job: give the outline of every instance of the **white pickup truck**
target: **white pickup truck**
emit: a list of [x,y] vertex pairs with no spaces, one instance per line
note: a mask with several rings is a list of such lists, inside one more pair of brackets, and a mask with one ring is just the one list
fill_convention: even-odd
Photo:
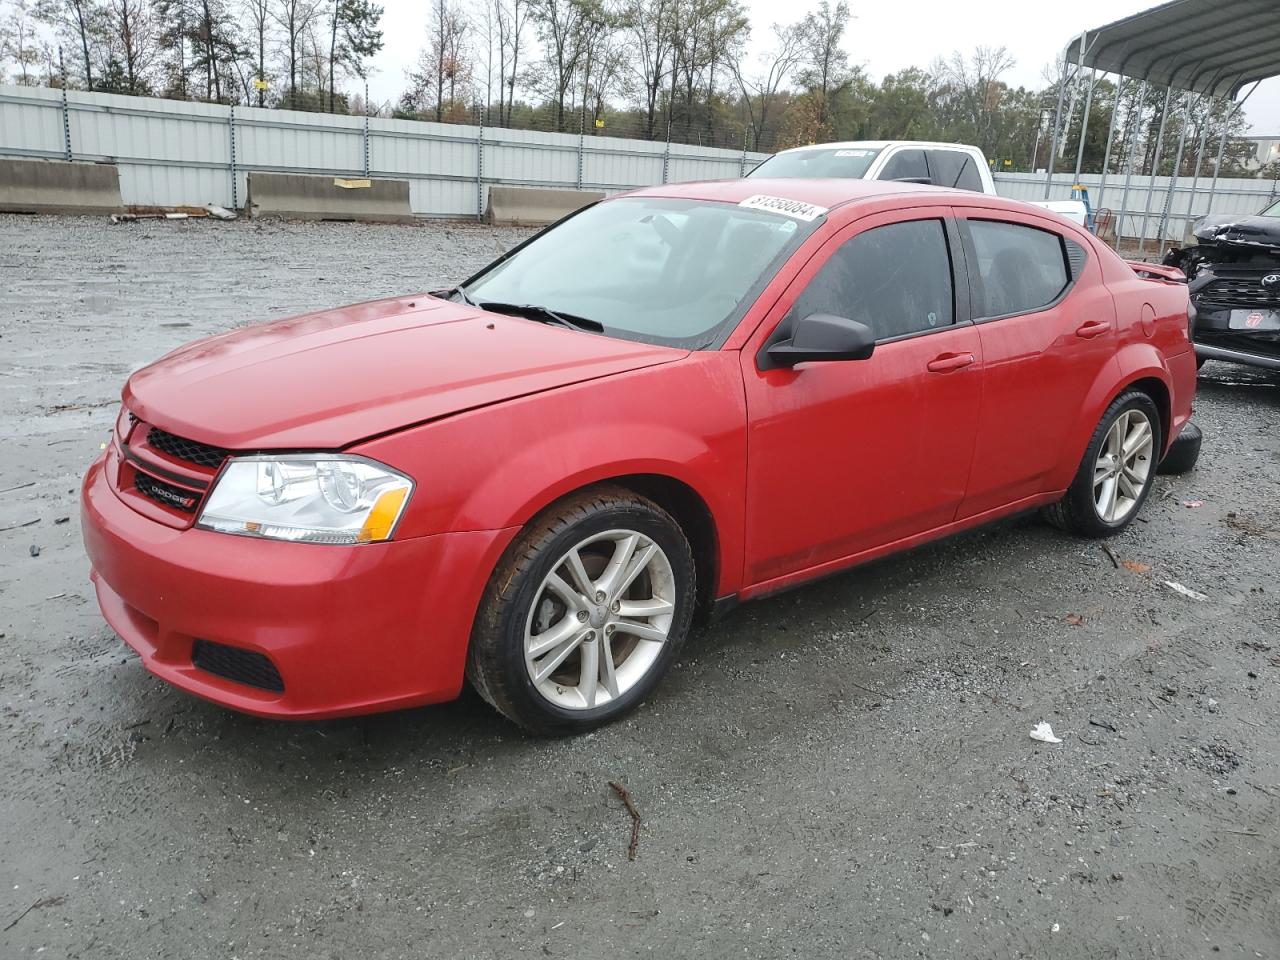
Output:
[[[996,195],[997,191],[987,161],[981,150],[971,145],[915,141],[855,141],[809,145],[779,152],[754,168],[747,177],[812,178],[847,178],[917,182]],[[1081,200],[1033,202],[1037,206],[1045,208],[1081,226],[1086,225],[1086,207]]]

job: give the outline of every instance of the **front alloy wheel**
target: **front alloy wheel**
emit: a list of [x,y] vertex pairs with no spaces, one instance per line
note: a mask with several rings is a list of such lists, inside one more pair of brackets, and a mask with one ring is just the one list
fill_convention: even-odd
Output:
[[659,545],[638,531],[612,530],[589,537],[568,550],[544,580],[527,617],[524,642],[525,665],[538,692],[548,701],[570,710],[588,710],[619,698],[641,681],[657,661],[667,640],[675,611],[675,581],[670,561]]
[[654,502],[623,488],[601,487],[553,505],[528,524],[495,569],[477,615],[468,652],[467,676],[479,693],[509,719],[539,734],[570,733],[599,726],[632,709],[653,689],[669,667],[690,626],[695,599],[695,569],[690,545],[676,521]]

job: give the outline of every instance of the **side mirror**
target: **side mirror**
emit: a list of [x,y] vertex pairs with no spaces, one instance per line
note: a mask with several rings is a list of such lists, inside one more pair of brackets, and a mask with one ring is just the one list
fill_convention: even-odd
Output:
[[872,355],[875,345],[875,335],[867,325],[847,318],[825,314],[812,314],[790,324],[790,329],[778,333],[783,337],[766,346],[761,357],[761,369],[791,367],[799,363],[815,361],[866,360]]

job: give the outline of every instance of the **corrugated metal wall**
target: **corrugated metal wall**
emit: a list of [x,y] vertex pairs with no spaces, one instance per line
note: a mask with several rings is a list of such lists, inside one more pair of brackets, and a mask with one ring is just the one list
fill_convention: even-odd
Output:
[[61,90],[0,85],[0,155],[64,159],[69,149],[73,159],[115,162],[119,169],[123,202],[129,206],[244,205],[249,170],[408,179],[412,212],[422,216],[475,216],[483,207],[483,189],[490,184],[588,188],[613,193],[634,187],[665,182],[736,177],[766,156],[676,144],[423,122],[292,112],[68,91],[65,131]]
[[[1211,177],[1200,177],[1194,186],[1190,177],[1180,177],[1170,200],[1165,237],[1178,243],[1182,240],[1190,223],[1209,212],[1226,215],[1256,214],[1277,197],[1275,181],[1260,179],[1220,179],[1210,201]],[[1124,174],[1109,174],[1105,187],[1100,190],[1100,174],[1081,175],[1079,182],[1088,188],[1093,210],[1110,209],[1117,218],[1123,209],[1121,236],[1136,239],[1141,233],[1149,240],[1158,240],[1159,222],[1168,197],[1170,177],[1132,176],[1126,195]],[[1012,199],[1038,201],[1045,198],[1045,175],[1026,173],[998,174],[994,176],[999,194]],[[1049,199],[1069,199],[1073,178],[1069,172],[1055,175]],[[1144,210],[1147,215],[1145,229],[1143,221]]]
[[[475,216],[483,207],[483,189],[488,184],[589,188],[614,193],[641,185],[739,176],[766,156],[678,144],[411,121],[292,112],[68,91],[65,129],[61,90],[0,85],[0,155],[62,159],[70,149],[73,159],[116,162],[124,201],[129,206],[244,205],[248,170],[408,179],[412,212],[422,216]],[[1123,204],[1122,234],[1133,238],[1143,231],[1143,210],[1149,210],[1144,234],[1155,239],[1168,188],[1168,178],[1158,178],[1149,193],[1150,177],[1134,176]],[[1260,211],[1276,194],[1273,180],[1220,180],[1212,204],[1214,213],[1243,214]],[[1190,179],[1182,178],[1173,194],[1166,237],[1180,239],[1190,221],[1209,211],[1208,178],[1201,179],[1193,196]],[[998,192],[1013,199],[1038,200],[1044,196],[1043,174],[995,174]],[[1123,175],[1111,175],[1102,194],[1098,175],[1083,176],[1095,208],[1122,209]],[[1050,197],[1063,200],[1069,196],[1071,176],[1058,174]]]

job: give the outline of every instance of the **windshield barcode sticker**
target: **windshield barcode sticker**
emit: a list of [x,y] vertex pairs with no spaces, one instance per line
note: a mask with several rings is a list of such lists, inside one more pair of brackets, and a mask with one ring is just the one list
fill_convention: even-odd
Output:
[[848,157],[863,158],[871,155],[873,151],[866,149],[843,149],[835,151],[834,156],[840,158]]
[[827,208],[804,202],[766,195],[754,195],[745,199],[738,204],[741,207],[760,210],[775,213],[805,221],[812,221],[828,212]]

